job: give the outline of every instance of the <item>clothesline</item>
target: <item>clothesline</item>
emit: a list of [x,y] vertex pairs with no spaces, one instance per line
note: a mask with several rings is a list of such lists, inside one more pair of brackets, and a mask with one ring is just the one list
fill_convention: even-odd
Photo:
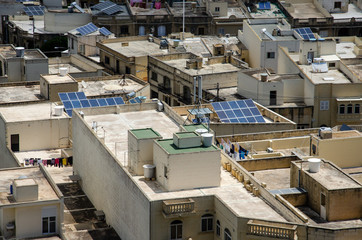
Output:
[[43,166],[52,167],[50,166],[59,167],[72,166],[73,162],[73,157],[69,157],[67,158],[53,158],[49,159],[33,158],[24,158],[25,167],[26,166],[31,166],[29,165],[35,166],[41,164],[45,165]]

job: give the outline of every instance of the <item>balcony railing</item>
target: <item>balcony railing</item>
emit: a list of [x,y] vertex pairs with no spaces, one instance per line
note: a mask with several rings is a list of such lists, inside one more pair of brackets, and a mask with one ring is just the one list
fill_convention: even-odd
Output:
[[297,239],[296,232],[297,226],[295,225],[289,225],[270,222],[259,221],[255,220],[250,220],[248,223],[248,230],[247,234],[252,235],[262,236],[270,238],[274,238],[285,239],[293,240]]
[[158,84],[158,86],[159,90],[165,93],[170,94],[172,89],[171,88],[171,87],[166,86],[163,84]]
[[175,199],[173,200],[167,200],[163,201],[163,212],[164,216],[168,218],[171,217],[175,217],[188,215],[195,214],[194,205],[194,201],[191,199]]

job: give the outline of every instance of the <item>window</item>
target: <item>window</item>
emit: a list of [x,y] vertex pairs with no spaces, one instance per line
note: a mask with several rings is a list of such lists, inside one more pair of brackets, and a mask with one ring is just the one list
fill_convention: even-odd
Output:
[[206,30],[202,27],[201,27],[199,28],[198,29],[198,35],[204,35],[204,30]]
[[334,8],[339,8],[340,10],[341,6],[341,2],[334,2]]
[[107,56],[105,56],[104,60],[105,64],[110,64],[110,58]]
[[267,52],[267,58],[270,59],[274,59],[275,57],[275,52]]
[[120,34],[128,34],[129,32],[129,30],[128,25],[124,25],[120,27]]
[[151,78],[151,79],[157,82],[157,77],[158,79],[157,74],[158,73],[153,72],[152,71]]
[[322,192],[321,194],[321,205],[324,206],[326,205],[326,197]]
[[182,239],[182,221],[178,220],[174,220],[176,221],[171,222],[170,228],[171,234],[170,238],[171,240],[175,240]]
[[71,38],[71,49],[74,49],[74,40],[75,39]]
[[353,108],[352,104],[348,104],[347,107],[347,114],[352,114],[353,110]]
[[220,7],[215,7],[215,12],[219,12],[220,11]]
[[213,229],[213,215],[209,214],[206,214],[201,217],[201,231],[203,232],[212,231]]
[[329,110],[329,101],[328,100],[326,101],[320,101],[320,110]]
[[216,225],[216,235],[219,236],[221,235],[221,226],[219,220],[217,220]]
[[360,104],[355,104],[354,111],[355,114],[359,114],[360,112]]
[[335,63],[329,63],[328,65],[330,68],[335,67]]
[[42,220],[42,232],[43,234],[50,233],[55,233],[56,231],[56,217],[54,216],[50,217],[43,217]]
[[171,83],[169,78],[165,76],[163,77],[164,87],[167,89],[171,88]]
[[316,145],[314,144],[312,144],[312,149],[313,155],[315,155],[317,151]]
[[231,234],[229,230],[226,228],[225,227],[224,234],[224,240],[232,240]]
[[225,32],[224,28],[219,28],[218,31],[219,34],[224,35],[225,33]]
[[343,104],[342,103],[339,107],[339,114],[344,114],[345,112],[345,105]]

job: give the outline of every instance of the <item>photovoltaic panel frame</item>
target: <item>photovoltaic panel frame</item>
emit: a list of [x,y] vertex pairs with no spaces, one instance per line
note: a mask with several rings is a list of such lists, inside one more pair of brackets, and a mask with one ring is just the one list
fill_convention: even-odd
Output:
[[104,2],[100,3],[93,6],[92,8],[96,9],[97,10],[102,11],[102,9],[105,9],[110,7],[116,4],[110,1],[106,1]]
[[98,30],[98,27],[96,26],[92,23],[89,23],[76,29],[82,36],[92,33]]
[[103,27],[99,29],[99,32],[105,36],[108,36],[112,34],[107,28]]
[[25,12],[28,16],[40,16],[44,15],[44,6],[28,6],[23,8]]
[[219,118],[221,122],[228,123],[264,123],[265,120],[258,109],[250,98],[245,100],[240,100],[224,102],[218,102],[212,103],[212,105]]
[[315,36],[314,35],[310,28],[309,27],[307,28],[298,28],[294,30],[305,40],[315,40]]

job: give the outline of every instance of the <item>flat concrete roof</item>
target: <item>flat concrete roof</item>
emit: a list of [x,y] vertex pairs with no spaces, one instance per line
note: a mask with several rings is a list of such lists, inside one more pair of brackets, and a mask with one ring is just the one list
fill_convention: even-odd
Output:
[[221,16],[223,17],[217,16],[213,17],[216,19],[229,19],[234,17],[238,19],[243,18],[247,18],[247,16],[244,12],[240,7],[228,7],[228,9],[227,16]]
[[272,3],[270,4],[272,9],[268,10],[263,10],[257,9],[257,11],[256,13],[252,12],[249,14],[254,18],[285,18],[285,15],[280,10],[276,4]]
[[[248,192],[238,180],[233,177],[230,173],[222,169],[221,172],[221,186],[217,187],[168,192],[156,181],[145,181],[144,176],[132,176],[136,183],[151,201],[175,199],[176,198],[201,197],[207,195],[214,195],[220,199],[239,216],[245,217],[279,221],[284,221],[286,220],[261,199]],[[145,128],[151,128],[160,133],[163,138],[172,138],[174,132],[179,132],[179,126],[163,112],[159,112],[155,110],[148,110],[146,111],[138,111],[115,114],[85,115],[84,119],[89,126],[92,126],[92,122],[96,121],[98,126],[102,126],[105,131],[99,130],[97,134],[103,138],[105,132],[105,144],[115,156],[120,165],[126,166],[128,162],[128,129]]]
[[[339,69],[329,69],[328,72],[324,73],[320,73],[312,72],[312,65],[299,65],[299,66],[303,71],[311,80],[313,84],[322,84],[327,83],[340,84],[351,83],[351,80],[344,75]],[[324,78],[332,78],[335,80],[324,80]]]
[[283,189],[290,188],[290,168],[281,168],[279,169],[274,169],[255,171],[251,171],[254,172],[255,177],[262,182],[266,183],[266,189],[268,190]]
[[4,107],[0,107],[0,113],[4,118],[6,122],[13,122],[34,121],[41,120],[56,119],[60,119],[69,118],[65,112],[64,113],[63,111],[61,116],[55,116],[52,114],[52,110],[56,105],[52,103],[40,103],[36,104],[29,104],[16,106]]
[[78,82],[72,78],[69,74],[62,76],[58,74],[50,74],[48,75],[42,75],[43,78],[50,84],[54,84],[69,83],[73,83]]
[[238,68],[233,65],[228,63],[222,64],[223,63],[217,64],[213,64],[209,65],[205,64],[202,65],[202,68],[198,69],[186,69],[186,63],[189,59],[183,58],[185,59],[178,59],[166,61],[161,61],[187,74],[193,76],[202,75],[215,74],[220,73],[235,72],[240,70],[240,68]]
[[85,72],[85,70],[78,66],[72,63],[63,63],[57,64],[57,63],[55,64],[49,64],[48,66],[49,70],[49,74],[59,74],[59,68],[66,68],[68,69],[68,73],[74,73]]
[[[362,186],[359,184],[346,174],[341,171],[329,163],[327,162],[321,161],[320,168],[320,169],[317,173],[313,173],[309,172],[309,168],[307,160],[302,163],[303,171],[306,173],[315,180],[325,187],[326,189],[331,190],[345,189],[354,188],[362,188]],[[296,164],[299,168],[300,164],[301,163],[297,163]]]
[[348,11],[344,13],[331,13],[334,19],[349,19],[353,17],[356,18],[361,18],[362,16],[362,9],[358,8],[355,4],[351,3],[349,4],[348,5]]
[[355,58],[357,57],[353,51],[356,44],[353,42],[339,42],[341,43],[336,43],[336,54],[337,54],[339,58],[343,59],[347,58]]
[[28,20],[22,21],[24,20],[12,20],[11,22],[15,24],[21,30],[32,34],[34,30],[34,32],[40,34],[58,34],[57,32],[53,32],[45,31],[44,24],[44,19],[41,20],[36,18],[34,22],[35,30],[33,28],[33,21]]
[[155,181],[145,181],[143,176],[135,176],[134,178],[139,186],[144,191],[151,201],[174,199],[175,198],[182,198],[201,197],[209,195],[214,195],[225,203],[227,207],[231,209],[238,216],[248,218],[254,218],[266,220],[281,221],[285,221],[285,219],[261,199],[255,196],[244,188],[243,184],[241,183],[228,172],[221,167],[221,181],[219,187],[204,188],[169,192],[167,191]]
[[[329,17],[331,16],[326,16],[318,10],[318,8],[311,2],[302,2],[302,1],[299,3],[291,3],[291,4],[294,9],[294,11],[288,11],[290,15],[294,18],[298,19],[315,18],[322,18]],[[285,1],[288,3],[289,3],[289,1]]]
[[[40,51],[41,50],[33,49],[24,49],[24,59],[28,60],[33,59],[46,59],[47,57],[43,55]],[[15,50],[12,46],[8,45],[0,45],[0,54],[6,58],[6,59],[11,58],[16,58],[16,52]]]
[[15,203],[10,197],[10,186],[13,180],[17,179],[21,176],[25,176],[29,178],[33,178],[38,185],[38,201],[55,200],[59,199],[55,192],[48,181],[44,176],[39,167],[31,167],[27,168],[20,168],[4,169],[0,170],[0,205]]
[[151,55],[167,54],[167,50],[160,49],[159,45],[153,42],[150,42],[146,40],[142,40],[144,41],[125,41],[128,42],[128,46],[122,46],[121,42],[103,43],[103,45],[127,57],[139,57]]
[[[271,35],[274,29],[278,29],[278,25],[282,30],[283,28],[284,30],[285,26],[281,24],[270,24],[266,23],[264,24],[252,24],[250,25],[257,35],[263,40],[268,40],[272,41],[266,34],[262,33],[261,29],[266,29]],[[292,35],[280,35],[282,36],[275,35],[277,36],[273,36],[276,40],[277,41],[298,41],[298,39]],[[290,30],[292,29],[287,29]]]
[[38,85],[31,85],[25,86],[14,86],[0,87],[0,104],[12,103],[19,102],[36,101],[40,100],[40,86]]
[[130,7],[130,8],[132,15],[149,15],[153,16],[164,15],[169,15],[169,12],[165,9],[167,8],[162,8],[158,9],[154,8],[146,8],[134,7]]
[[119,76],[115,76],[110,79],[104,79],[100,78],[96,80],[85,80],[83,84],[82,80],[78,82],[79,89],[84,92],[87,97],[107,95],[112,94],[116,94],[129,93],[133,91],[136,92],[142,89],[145,85],[126,77],[125,79]]

